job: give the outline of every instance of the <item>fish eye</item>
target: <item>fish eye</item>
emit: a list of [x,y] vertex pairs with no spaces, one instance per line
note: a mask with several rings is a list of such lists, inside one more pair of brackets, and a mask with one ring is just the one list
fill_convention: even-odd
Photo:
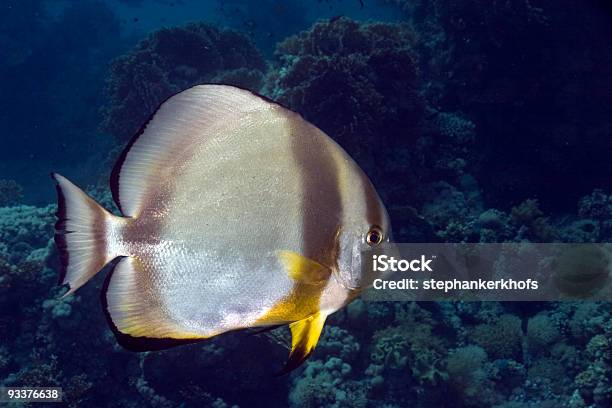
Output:
[[383,241],[383,234],[382,230],[378,227],[376,226],[372,226],[366,235],[366,243],[370,246],[375,246],[379,244]]

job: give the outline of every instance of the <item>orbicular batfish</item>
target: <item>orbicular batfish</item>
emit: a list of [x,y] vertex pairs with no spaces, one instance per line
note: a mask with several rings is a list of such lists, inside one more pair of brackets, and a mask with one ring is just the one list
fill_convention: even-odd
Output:
[[289,324],[292,335],[291,351],[283,373],[300,365],[314,350],[327,316],[345,306],[373,281],[361,275],[361,251],[388,240],[390,226],[387,212],[368,177],[338,144],[296,113],[248,91],[225,85],[200,85],[182,92],[164,102],[123,151],[111,174],[111,191],[122,217],[111,214],[64,177],[54,173],[58,194],[58,219],[55,238],[63,265],[60,283],[69,285],[68,295],[84,284],[107,264],[116,259],[115,267],[106,279],[102,301],[110,325],[120,344],[131,350],[155,350],[208,338],[233,330]]

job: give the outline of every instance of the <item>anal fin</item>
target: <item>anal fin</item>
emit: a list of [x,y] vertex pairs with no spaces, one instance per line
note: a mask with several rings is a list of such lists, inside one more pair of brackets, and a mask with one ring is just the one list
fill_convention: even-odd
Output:
[[172,321],[166,314],[160,300],[144,283],[146,279],[150,278],[150,271],[146,270],[138,259],[131,257],[123,257],[115,266],[112,272],[108,276],[102,292],[102,302],[108,322],[116,337],[118,342],[125,348],[132,351],[143,351],[158,350],[199,341],[208,337],[198,333],[191,331],[179,322]]
[[302,364],[313,352],[317,344],[323,328],[327,315],[319,311],[307,318],[294,322],[289,325],[292,336],[292,345],[288,360],[277,375],[283,375],[288,373]]

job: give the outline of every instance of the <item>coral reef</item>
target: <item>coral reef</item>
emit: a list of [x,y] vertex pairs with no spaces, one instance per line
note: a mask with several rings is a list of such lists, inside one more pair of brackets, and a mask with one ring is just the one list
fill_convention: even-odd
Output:
[[473,330],[471,334],[472,341],[482,347],[488,354],[495,358],[516,359],[520,358],[521,354],[522,338],[521,319],[516,316],[507,314],[501,316],[491,323],[477,325]]
[[0,208],[0,255],[2,255],[12,262],[20,262],[25,260],[36,253],[36,250],[40,248],[46,248],[50,239],[54,226],[55,219],[53,206],[42,207],[26,206],[21,206]]
[[528,320],[526,333],[527,339],[527,344],[531,353],[539,353],[545,350],[545,348],[559,339],[561,335],[556,323],[545,313],[541,313]]
[[289,402],[291,407],[318,407],[325,406],[337,408],[347,407],[365,407],[368,402],[367,395],[367,387],[360,383],[350,379],[351,366],[340,359],[332,356],[325,363],[319,360],[309,361],[302,373],[294,382],[293,387],[289,395]]
[[451,387],[465,398],[476,398],[480,399],[482,393],[488,385],[488,375],[484,368],[484,365],[488,358],[487,354],[481,347],[472,345],[458,348],[449,352],[446,362],[446,370],[447,370]]
[[18,183],[13,180],[0,179],[0,207],[4,207],[14,205],[20,202],[23,197],[23,189]]
[[417,55],[414,50],[416,39],[408,26],[384,23],[359,23],[344,17],[334,20],[317,22],[309,31],[304,31],[279,43],[277,50],[278,66],[269,76],[266,93],[273,99],[282,103],[301,114],[336,140],[376,179],[377,173],[388,171],[386,164],[393,161],[393,152],[390,146],[391,141],[409,147],[414,146],[423,109],[423,103],[419,96],[419,72]]
[[[247,36],[201,23],[157,30],[112,64],[107,90],[110,99],[103,109],[105,130],[121,142],[127,139],[166,96],[200,82],[221,82],[258,90],[300,112],[344,146],[372,176],[391,211],[396,241],[447,242],[609,242],[612,238],[612,195],[605,179],[611,173],[600,161],[607,135],[601,107],[610,106],[609,74],[599,67],[609,65],[609,53],[588,23],[602,23],[588,12],[569,22],[575,4],[552,12],[540,0],[484,1],[392,1],[400,4],[413,24],[365,23],[342,17],[324,21],[278,44],[275,63],[271,70]],[[120,349],[107,326],[97,298],[106,270],[72,296],[63,299],[64,288],[55,287],[59,265],[52,238],[55,206],[22,206],[18,184],[0,179],[0,386],[63,386],[67,406],[231,407],[258,404],[269,406],[392,407],[411,406],[522,407],[526,406],[602,408],[612,406],[612,304],[587,302],[543,302],[529,305],[493,302],[355,302],[329,318],[314,356],[301,368],[282,378],[272,376],[287,355],[288,329],[280,328],[264,334],[230,333],[202,343],[153,353],[135,354]],[[49,28],[38,19],[23,19],[27,13],[45,13],[41,1],[28,0],[0,17],[0,54],[12,60],[1,72],[16,74],[30,58],[39,59],[45,44],[57,48],[63,41],[75,50],[92,43],[92,61],[99,61],[96,52],[108,56],[109,44],[101,38],[117,39],[118,23],[102,2],[83,2],[65,9]],[[574,286],[580,273],[599,279],[607,275],[600,253],[591,253],[589,267],[577,272],[573,266],[557,268],[558,276]],[[578,38],[574,45],[564,50],[547,43],[565,21],[569,30],[558,35]],[[88,191],[111,210],[115,207],[107,191],[98,185]],[[562,206],[578,204],[576,208],[560,212],[558,183],[573,188]],[[74,52],[65,72],[75,73],[84,54]],[[37,35],[25,41],[19,37],[26,22]],[[541,159],[546,167],[542,175],[529,165]],[[548,66],[568,66],[568,73],[550,72]],[[544,195],[545,180],[553,180],[552,194]],[[586,163],[591,155],[599,170],[596,175]],[[577,106],[589,92],[595,96],[591,103]],[[97,13],[101,16],[92,27],[84,27]],[[524,154],[528,158],[514,166],[513,158]],[[56,128],[70,115],[66,114],[47,130]],[[95,76],[97,71],[82,75],[83,81]],[[586,35],[575,36],[581,23]],[[55,33],[47,42],[40,33]],[[583,88],[569,78],[578,75]],[[75,125],[68,137],[78,137]],[[93,118],[91,106],[83,115]],[[576,56],[582,47],[585,59]],[[589,178],[577,184],[575,177]]]
[[[550,303],[518,313],[512,304],[489,302],[366,303],[360,299],[330,319],[312,359],[289,376],[272,381],[275,365],[286,357],[287,336],[283,330],[276,336],[229,334],[201,344],[141,355],[121,351],[106,326],[97,298],[102,280],[98,279],[81,289],[76,296],[60,299],[61,289],[53,286],[58,265],[55,250],[51,242],[54,207],[19,206],[0,208],[0,381],[1,385],[59,385],[64,388],[65,400],[72,407],[98,402],[109,406],[146,405],[163,407],[207,405],[216,407],[247,406],[255,397],[272,406],[332,406],[337,407],[442,406],[450,394],[462,406],[523,406],[527,404],[608,407],[611,401],[612,310],[609,303],[577,302]],[[454,212],[458,222],[477,228],[516,232],[516,225],[544,215],[531,204],[514,213],[516,220],[498,210]],[[12,324],[15,314],[21,316],[18,328]],[[553,219],[554,228],[564,228]],[[105,358],[91,358],[93,352]],[[112,398],[105,392],[113,388]],[[583,211],[582,216],[595,216]]]
[[151,34],[128,53],[114,60],[111,66],[106,91],[108,99],[103,111],[103,130],[122,140],[129,139],[162,102],[173,94],[197,84],[206,83],[224,83],[258,91],[261,85],[266,65],[261,55],[248,38],[236,31],[218,29],[214,26],[201,23],[193,23],[180,27],[164,28]]
[[448,242],[564,242],[568,243],[607,242],[612,238],[612,225],[607,211],[597,207],[591,211],[590,207],[592,200],[599,200],[595,206],[599,205],[602,196],[607,201],[608,196],[598,190],[580,199],[578,212],[574,214],[552,215],[546,214],[541,210],[538,199],[527,199],[512,208],[508,212],[495,208],[486,208],[480,188],[469,175],[463,175],[455,186],[445,181],[429,183],[422,189],[423,204],[417,208],[417,214],[425,219],[430,224],[438,239]]
[[439,109],[453,111],[460,109],[478,126],[474,155],[480,164],[473,174],[484,188],[487,201],[497,207],[514,204],[517,197],[538,196],[546,207],[565,210],[582,195],[595,188],[612,188],[609,180],[604,177],[612,170],[607,153],[609,146],[605,135],[610,133],[608,116],[601,107],[611,104],[612,76],[609,71],[601,68],[612,64],[612,49],[606,46],[606,39],[612,32],[609,22],[610,10],[606,2],[597,1],[552,3],[541,0],[490,1],[486,0],[391,0],[401,8],[420,36],[418,47],[422,62],[426,97],[431,105]]
[[317,22],[311,29],[289,38],[278,44],[276,52],[277,62],[268,75],[264,91],[267,95],[301,114],[340,143],[364,169],[373,180],[395,218],[405,220],[397,230],[402,241],[418,235],[431,237],[426,224],[419,221],[410,208],[406,208],[406,201],[416,206],[425,201],[422,192],[424,183],[447,179],[456,185],[473,183],[469,174],[472,155],[471,146],[475,138],[475,125],[459,112],[446,112],[431,106],[421,95],[423,86],[417,49],[418,41],[414,32],[408,25],[384,23],[362,23],[345,18]]

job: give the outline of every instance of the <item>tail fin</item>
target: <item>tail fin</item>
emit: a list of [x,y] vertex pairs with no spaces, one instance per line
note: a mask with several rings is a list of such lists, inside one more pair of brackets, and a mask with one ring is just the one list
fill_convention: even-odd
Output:
[[55,242],[60,254],[62,269],[60,273],[59,285],[68,284],[70,289],[64,296],[72,293],[90,279],[108,263],[121,254],[115,238],[125,223],[125,219],[113,215],[88,196],[78,187],[62,176],[56,173],[52,173],[52,177],[56,182],[58,200],[57,221],[55,227]]

